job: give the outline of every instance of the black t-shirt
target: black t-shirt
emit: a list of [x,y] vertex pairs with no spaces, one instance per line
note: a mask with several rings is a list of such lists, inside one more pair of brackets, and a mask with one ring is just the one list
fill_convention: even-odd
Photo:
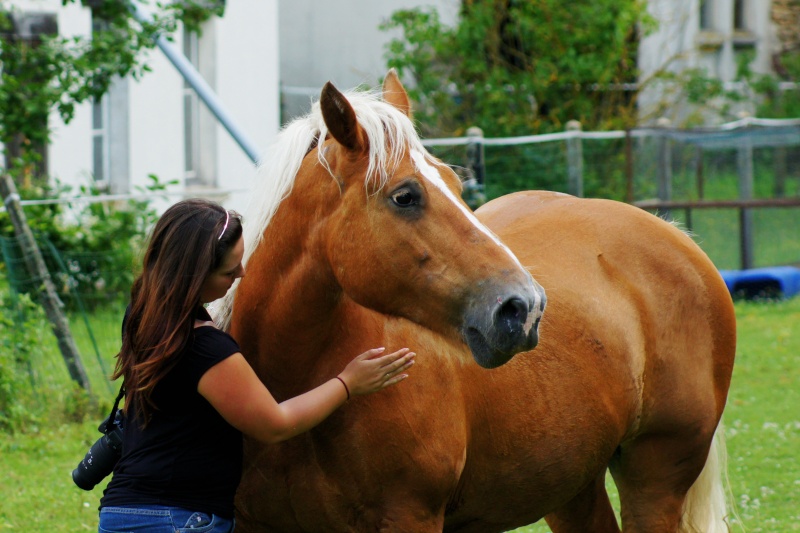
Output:
[[[113,471],[113,476],[100,503],[101,507],[148,505],[172,506],[232,518],[234,494],[240,479],[242,464],[242,434],[223,418],[197,390],[199,380],[208,369],[241,350],[232,336],[210,325],[193,329],[193,339],[175,367],[156,385],[152,397],[158,409],[153,411],[150,422],[143,430],[130,412],[124,418],[122,455]],[[196,317],[200,320],[212,320],[201,307]]]

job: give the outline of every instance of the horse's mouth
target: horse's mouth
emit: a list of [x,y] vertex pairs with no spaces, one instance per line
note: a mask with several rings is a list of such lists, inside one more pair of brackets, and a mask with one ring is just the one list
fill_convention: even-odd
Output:
[[472,353],[474,360],[482,367],[488,369],[492,369],[500,366],[506,363],[517,353],[516,351],[508,352],[504,352],[493,348],[482,333],[476,328],[471,327],[466,329],[465,334],[465,340]]
[[538,328],[546,303],[546,297],[542,288],[532,282],[521,286],[488,285],[470,305],[464,319],[462,330],[463,339],[470,349],[475,360],[481,367],[489,369],[498,367],[506,363],[517,354],[535,348],[539,341]]

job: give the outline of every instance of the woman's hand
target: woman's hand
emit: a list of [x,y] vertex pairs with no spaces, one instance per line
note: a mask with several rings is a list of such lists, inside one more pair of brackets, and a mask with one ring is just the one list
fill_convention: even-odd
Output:
[[363,395],[376,392],[399,382],[409,376],[404,372],[413,365],[415,354],[407,348],[403,348],[395,352],[381,357],[376,357],[383,352],[385,348],[376,348],[363,353],[352,360],[338,377],[345,382],[350,395]]

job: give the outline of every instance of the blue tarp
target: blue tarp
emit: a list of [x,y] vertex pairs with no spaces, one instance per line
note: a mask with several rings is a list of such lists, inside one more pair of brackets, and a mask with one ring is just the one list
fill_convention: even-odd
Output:
[[771,296],[782,296],[788,298],[800,293],[800,268],[785,266],[740,270],[721,270],[720,272],[729,290],[732,295],[742,294],[746,297]]

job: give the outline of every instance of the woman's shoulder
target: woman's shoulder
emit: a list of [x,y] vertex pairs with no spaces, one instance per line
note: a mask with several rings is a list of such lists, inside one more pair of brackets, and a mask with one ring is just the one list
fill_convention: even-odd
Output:
[[201,307],[196,312],[195,316],[192,347],[194,352],[202,357],[211,358],[215,359],[220,357],[223,358],[240,351],[238,344],[228,333],[217,328],[211,317],[205,309]]
[[240,350],[238,344],[232,336],[226,332],[217,328],[213,322],[208,323],[195,324],[193,345],[195,350],[205,351],[222,349],[224,351],[229,351],[235,348],[235,352]]

